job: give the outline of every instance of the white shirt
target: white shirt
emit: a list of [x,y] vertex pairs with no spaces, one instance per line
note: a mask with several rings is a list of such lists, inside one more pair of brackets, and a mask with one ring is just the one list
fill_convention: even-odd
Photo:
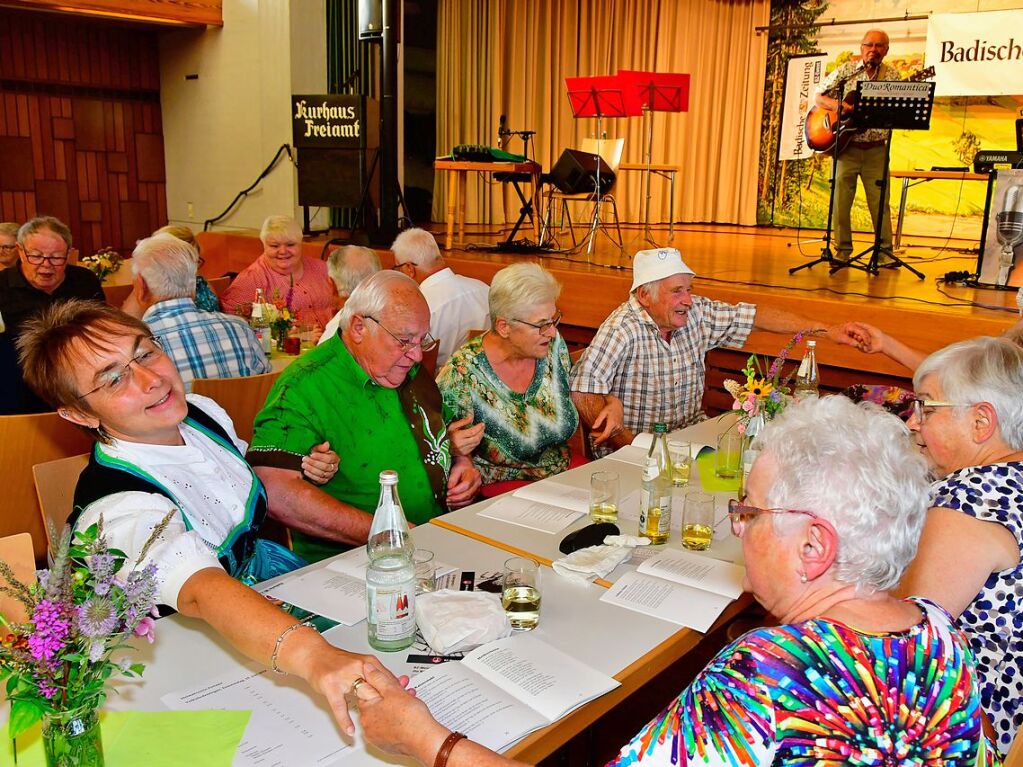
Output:
[[[84,510],[76,526],[84,530],[103,516],[105,533],[110,546],[124,551],[127,555],[126,568],[138,567],[137,557],[154,528],[170,510],[176,512],[157,542],[150,549],[142,565],[152,562],[157,565],[158,602],[176,608],[179,592],[186,581],[200,569],[221,566],[215,551],[244,517],[247,499],[252,485],[252,474],[245,460],[184,423],[178,428],[186,444],[179,446],[153,445],[116,440],[99,448],[106,456],[124,460],[142,468],[177,497],[186,511],[192,530],[187,530],[180,511],[170,499],[160,494],[134,491],[116,493],[98,500]],[[219,423],[244,455],[247,445],[235,433],[230,417],[217,403],[207,397],[191,394],[186,398]]]
[[490,328],[489,303],[489,286],[481,281],[455,274],[450,268],[444,268],[425,279],[420,285],[420,289],[427,301],[431,313],[430,334],[440,341],[438,353],[437,370],[441,368],[460,345],[466,340],[469,330],[476,329],[485,330]]
[[337,334],[340,323],[341,309],[327,322],[324,331],[317,343],[319,345],[324,343]]

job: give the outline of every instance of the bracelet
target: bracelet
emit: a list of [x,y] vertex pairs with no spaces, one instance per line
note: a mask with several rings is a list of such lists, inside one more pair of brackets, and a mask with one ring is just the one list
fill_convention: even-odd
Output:
[[308,622],[302,622],[291,625],[281,632],[276,639],[275,645],[271,655],[270,662],[271,668],[276,674],[285,675],[288,673],[280,669],[277,662],[280,649],[285,638],[293,631],[300,628],[314,628],[312,624]]
[[465,734],[458,732],[452,732],[444,741],[435,759],[433,767],[446,767],[448,759],[455,745],[461,740],[468,738]]

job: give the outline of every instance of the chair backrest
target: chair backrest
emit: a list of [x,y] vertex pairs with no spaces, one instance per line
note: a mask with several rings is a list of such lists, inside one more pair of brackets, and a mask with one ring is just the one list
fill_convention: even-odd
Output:
[[280,370],[264,374],[232,378],[195,379],[192,383],[192,392],[209,397],[222,406],[231,418],[238,436],[247,442],[251,442],[255,417],[262,408],[270,390],[280,374]]
[[35,464],[32,468],[43,527],[50,552],[55,549],[57,542],[51,535],[51,529],[59,536],[64,527],[72,510],[74,494],[79,476],[89,461],[89,453]]
[[[0,538],[0,560],[4,561],[11,569],[15,578],[20,582],[26,585],[30,585],[35,582],[35,564],[32,539],[31,535],[27,533],[19,533]],[[16,598],[0,592],[0,612],[9,622],[16,623],[24,622],[28,617],[26,609]]]
[[210,287],[219,298],[230,284],[231,279],[228,275],[209,279],[207,281]]
[[106,285],[102,287],[107,304],[116,307],[121,307],[124,302],[131,293],[133,289],[133,283],[128,284]]
[[599,139],[593,138],[583,139],[582,150],[588,153],[599,155],[602,159],[612,171],[617,172],[622,159],[625,139],[621,138],[614,139],[610,138]]
[[1003,767],[1023,767],[1023,736],[1022,731],[1018,731],[1012,742],[1010,749],[1003,761]]
[[92,449],[93,439],[87,433],[52,412],[41,414],[0,416],[0,485],[3,489],[3,511],[0,515],[0,536],[23,532],[31,533],[37,562],[45,562],[46,548],[46,536],[33,480],[32,467],[36,464],[85,453]]

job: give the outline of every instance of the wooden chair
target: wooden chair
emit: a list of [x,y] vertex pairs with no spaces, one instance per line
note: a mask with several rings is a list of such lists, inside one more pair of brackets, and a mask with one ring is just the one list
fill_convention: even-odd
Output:
[[[26,586],[35,583],[35,563],[33,551],[32,536],[27,533],[20,533],[0,538],[0,559],[10,567],[15,578]],[[25,622],[28,618],[27,610],[16,598],[0,593],[0,615],[10,622],[15,623]]]
[[121,307],[124,302],[131,293],[133,289],[133,283],[127,283],[127,284],[107,285],[102,286],[107,304],[116,307]]
[[[616,202],[609,189],[598,195],[595,191],[578,194],[565,194],[555,189],[551,192],[547,202],[544,228],[549,227],[552,221],[554,206],[559,206],[559,231],[563,230],[567,220],[567,227],[572,238],[574,248],[577,243],[569,207],[569,202],[586,202],[593,203],[593,210],[587,222],[592,222],[600,213],[600,209],[605,205],[611,206],[614,223],[618,236],[617,242],[607,234],[617,246],[622,247],[623,242]],[[612,139],[600,139],[586,138],[581,148],[586,153],[599,155],[602,161],[601,167],[617,174],[624,148],[624,138]],[[601,187],[605,186],[602,180]]]
[[217,296],[220,297],[230,284],[231,279],[228,275],[209,279],[207,281],[210,287]]
[[53,413],[0,416],[0,482],[4,495],[3,512],[0,516],[0,536],[24,532],[31,533],[37,562],[45,562],[47,540],[33,480],[32,467],[36,464],[85,453],[92,449],[93,439],[89,434]]
[[89,461],[89,454],[83,454],[34,465],[32,469],[41,516],[42,525],[45,532],[49,550],[51,555],[58,542],[51,537],[51,530],[60,535],[72,510],[74,494],[79,476]]
[[191,392],[212,398],[225,409],[233,421],[236,432],[240,438],[247,442],[251,442],[255,417],[262,408],[269,392],[279,375],[279,370],[264,374],[232,378],[194,379]]
[[1013,740],[1009,751],[1003,761],[1003,767],[1023,767],[1023,735],[1017,733]]

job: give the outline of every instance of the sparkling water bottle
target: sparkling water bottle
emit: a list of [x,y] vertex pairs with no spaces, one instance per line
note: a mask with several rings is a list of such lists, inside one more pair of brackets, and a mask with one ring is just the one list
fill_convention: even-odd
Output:
[[414,548],[397,490],[398,475],[394,470],[380,472],[380,494],[367,543],[369,561],[366,578],[368,617],[368,641],[373,648],[380,651],[397,651],[409,647],[414,640],[416,629],[414,601],[415,597],[415,571],[413,561]]

